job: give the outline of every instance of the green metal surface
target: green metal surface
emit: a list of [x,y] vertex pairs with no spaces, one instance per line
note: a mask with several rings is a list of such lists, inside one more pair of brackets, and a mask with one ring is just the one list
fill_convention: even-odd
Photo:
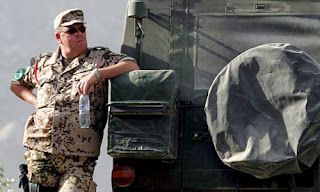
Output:
[[130,2],[128,4],[128,17],[139,18],[144,18],[148,16],[148,14],[146,4],[144,0],[130,0]]
[[108,154],[115,158],[159,159],[177,159],[177,131],[177,117],[176,102],[178,95],[178,89],[175,72],[171,70],[140,70],[133,71],[110,80],[109,83],[109,100],[108,104],[109,108],[108,131]]
[[[139,161],[130,159],[115,159],[115,163],[119,162],[137,165],[137,168],[141,174],[137,182],[132,188],[122,189],[116,188],[115,191],[177,191],[192,192],[234,191],[319,191],[319,169],[317,165],[309,169],[304,170],[304,174],[287,175],[260,180],[249,175],[225,167],[216,154],[208,133],[203,110],[204,103],[210,86],[214,78],[226,64],[238,55],[248,49],[265,43],[278,42],[290,43],[299,47],[307,52],[314,58],[319,61],[320,29],[320,0],[303,1],[275,0],[270,1],[248,0],[146,0],[148,11],[148,18],[142,19],[142,26],[145,33],[142,46],[142,69],[148,69],[157,70],[168,69],[176,71],[181,98],[178,104],[178,156],[173,166],[163,167],[159,164],[143,160]],[[127,18],[125,29],[122,51],[133,57],[137,57],[135,35],[135,19]],[[166,185],[160,180],[160,176],[171,183]],[[153,165],[162,167],[156,170],[149,169]],[[147,165],[144,169],[142,165]]]

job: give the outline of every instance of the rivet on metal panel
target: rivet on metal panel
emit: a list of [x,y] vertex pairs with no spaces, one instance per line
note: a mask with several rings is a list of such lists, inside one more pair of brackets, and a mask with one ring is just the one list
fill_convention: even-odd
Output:
[[198,141],[202,140],[202,138],[200,134],[196,132],[194,134],[193,132],[192,139],[194,141]]
[[180,105],[192,105],[192,101],[180,101]]

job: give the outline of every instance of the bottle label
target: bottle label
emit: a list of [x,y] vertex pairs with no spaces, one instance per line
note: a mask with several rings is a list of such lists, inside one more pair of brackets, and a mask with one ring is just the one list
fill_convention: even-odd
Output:
[[90,103],[88,95],[80,95],[79,106],[79,122],[80,128],[90,128]]
[[79,105],[79,112],[89,112],[90,110],[90,106]]

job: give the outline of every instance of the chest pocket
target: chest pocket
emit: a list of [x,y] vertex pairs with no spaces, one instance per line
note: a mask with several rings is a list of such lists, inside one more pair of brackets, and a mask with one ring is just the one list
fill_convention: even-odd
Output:
[[53,93],[56,86],[56,82],[55,77],[52,72],[51,70],[45,70],[38,75],[38,79],[39,81],[37,85],[37,109],[50,106],[51,102],[53,99]]
[[[79,100],[78,85],[81,79],[88,75],[89,75],[92,70],[92,68],[84,68],[86,69],[81,69],[75,72],[74,73],[72,79],[72,90],[71,97],[76,103]],[[93,92],[94,91],[94,87],[93,85],[89,91],[89,93]]]

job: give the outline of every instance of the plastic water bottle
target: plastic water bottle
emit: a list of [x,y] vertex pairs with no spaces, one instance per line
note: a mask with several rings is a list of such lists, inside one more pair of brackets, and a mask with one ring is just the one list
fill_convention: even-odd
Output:
[[79,120],[80,128],[89,128],[90,126],[90,104],[89,95],[87,94],[82,94],[80,95],[79,104]]

